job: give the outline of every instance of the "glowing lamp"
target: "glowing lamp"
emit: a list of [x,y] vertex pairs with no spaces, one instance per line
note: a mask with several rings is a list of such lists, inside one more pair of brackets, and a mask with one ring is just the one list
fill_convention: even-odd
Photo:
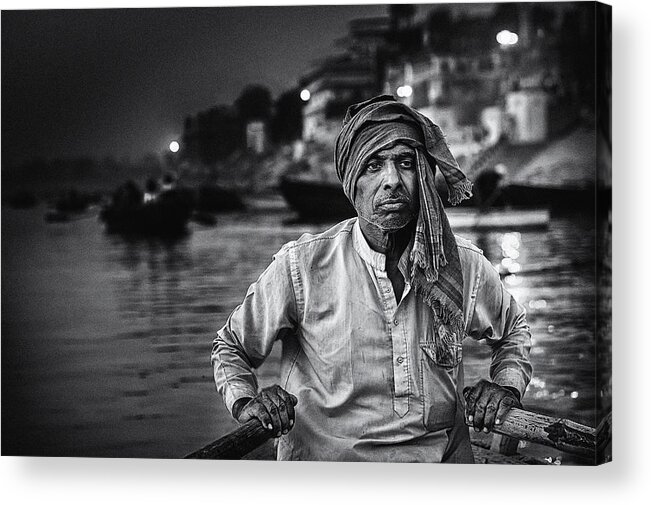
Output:
[[512,32],[508,30],[502,30],[496,35],[496,39],[499,44],[503,46],[509,46],[517,44],[519,38],[517,34]]
[[175,153],[179,151],[180,147],[180,145],[178,141],[171,141],[169,145],[169,150],[173,153]]
[[412,87],[408,85],[402,85],[404,86],[399,86],[396,91],[398,97],[405,98],[409,97],[412,95],[413,91]]
[[307,89],[303,89],[300,93],[300,97],[302,101],[306,102],[310,100],[311,95],[310,91]]

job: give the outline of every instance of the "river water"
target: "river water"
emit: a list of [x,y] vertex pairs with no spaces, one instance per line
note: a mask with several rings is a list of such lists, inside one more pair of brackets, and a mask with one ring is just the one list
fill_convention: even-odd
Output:
[[[220,215],[216,227],[191,226],[188,236],[172,243],[153,240],[129,241],[107,234],[94,216],[64,224],[45,224],[43,207],[21,212],[3,207],[2,220],[2,454],[179,458],[233,429],[237,424],[229,417],[214,387],[209,359],[212,338],[281,245],[307,231],[316,232],[326,226],[287,224],[292,213],[281,211]],[[595,229],[593,219],[578,217],[553,218],[549,230],[478,234],[459,232],[482,248],[492,262],[515,273],[504,278],[507,287],[526,308],[534,340],[532,355],[534,377],[523,403],[529,408],[595,426]],[[467,341],[463,349],[467,383],[487,376],[490,354],[483,344]],[[262,385],[272,384],[278,371],[278,348],[260,370]]]

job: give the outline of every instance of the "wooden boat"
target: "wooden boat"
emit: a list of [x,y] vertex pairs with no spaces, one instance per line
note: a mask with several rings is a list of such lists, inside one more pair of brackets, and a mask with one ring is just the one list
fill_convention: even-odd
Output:
[[74,189],[71,189],[62,194],[56,199],[50,202],[43,219],[48,223],[64,223],[87,218],[97,215],[92,210],[97,208],[96,204],[102,199],[100,193],[90,193],[78,191]]
[[54,201],[52,205],[56,211],[63,213],[79,214],[85,212],[92,205],[98,204],[101,200],[101,195],[96,192],[91,193],[87,192],[79,191],[75,189],[71,189],[62,194]]
[[152,202],[144,203],[137,199],[130,200],[114,196],[112,202],[101,210],[100,218],[105,224],[108,232],[130,235],[157,236],[175,236],[184,234],[193,209],[193,202],[191,194],[184,190],[173,190],[162,194]]
[[[516,454],[520,440],[553,448],[566,453],[574,455],[586,464],[596,464],[609,461],[611,456],[612,417],[610,413],[605,417],[596,429],[572,421],[514,408],[506,416],[502,424],[493,428],[493,440],[489,443],[473,439],[471,441],[476,463],[509,464],[554,464],[554,461]],[[256,420],[250,420],[232,432],[210,444],[186,456],[185,459],[214,459],[225,460],[246,459],[269,460],[275,459],[275,447],[271,440],[271,433]]]
[[288,203],[299,215],[302,220],[311,221],[329,221],[346,219],[356,215],[354,208],[344,193],[340,183],[289,176],[283,176],[280,182],[280,191]]
[[555,210],[563,210],[580,209],[594,206],[596,196],[594,187],[590,188],[586,187],[528,185],[524,184],[508,184],[502,190],[504,200],[511,206],[521,208],[539,207],[543,206],[551,208]]
[[50,208],[45,211],[44,218],[45,222],[52,224],[61,223],[68,223],[85,219],[96,218],[98,214],[97,212],[98,208],[96,205],[90,205],[81,210],[71,211],[73,210],[62,210],[58,208]]
[[609,189],[597,190],[595,186],[597,161],[596,154],[597,136],[593,126],[580,125],[559,136],[539,144],[516,145],[503,141],[486,150],[471,167],[468,173],[474,181],[483,171],[502,164],[507,170],[507,177],[499,195],[504,204],[510,207],[528,208],[545,207],[561,212],[581,210],[587,208],[593,209],[596,198],[600,201],[608,197]]

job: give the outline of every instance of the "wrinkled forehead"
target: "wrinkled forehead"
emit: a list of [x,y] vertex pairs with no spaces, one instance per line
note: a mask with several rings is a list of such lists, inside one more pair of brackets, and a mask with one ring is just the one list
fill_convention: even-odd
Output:
[[379,159],[383,160],[398,156],[409,155],[415,155],[415,147],[411,139],[398,139],[383,147],[371,153],[368,158],[371,159]]

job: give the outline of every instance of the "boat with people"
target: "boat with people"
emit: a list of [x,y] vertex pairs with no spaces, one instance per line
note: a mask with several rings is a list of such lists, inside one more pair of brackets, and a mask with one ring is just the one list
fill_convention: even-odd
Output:
[[166,236],[183,234],[187,229],[187,224],[190,220],[205,226],[213,226],[217,223],[216,213],[241,210],[245,208],[244,203],[236,191],[211,183],[205,183],[196,187],[187,187],[179,185],[175,174],[167,173],[160,182],[151,177],[145,182],[144,191],[133,181],[128,181],[119,187],[112,195],[110,201],[101,211],[100,218],[106,225],[108,231],[125,234]]
[[193,196],[191,191],[177,187],[164,191],[152,198],[147,198],[133,181],[128,181],[119,187],[113,194],[110,201],[100,212],[100,219],[104,222],[109,233],[151,236],[177,236],[185,233],[193,210]]

